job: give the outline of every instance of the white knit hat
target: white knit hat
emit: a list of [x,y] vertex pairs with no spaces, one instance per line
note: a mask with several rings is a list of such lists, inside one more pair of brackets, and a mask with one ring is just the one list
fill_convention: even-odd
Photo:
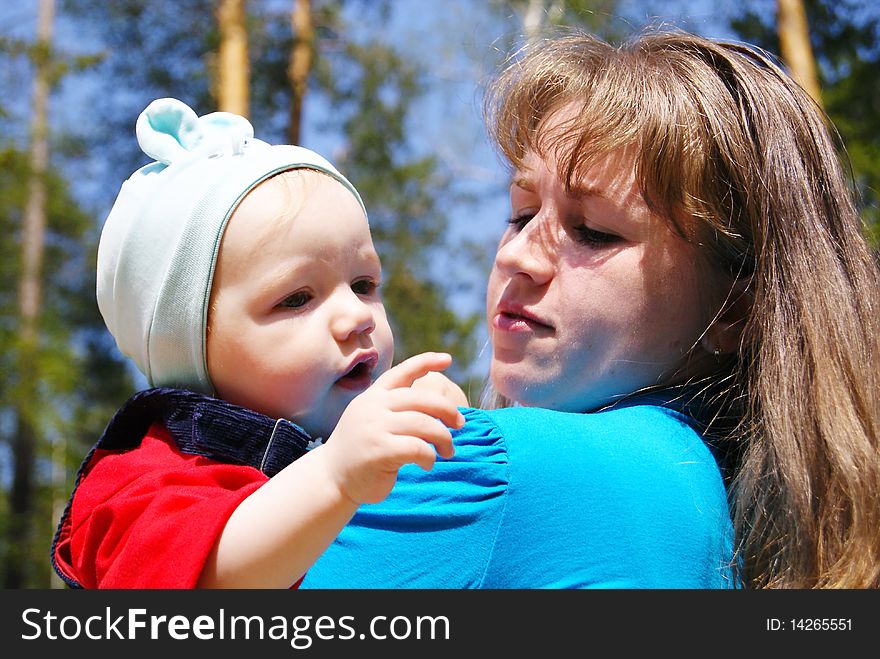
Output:
[[233,211],[248,192],[265,179],[285,170],[308,168],[329,174],[347,187],[364,206],[355,188],[323,156],[298,146],[268,144],[253,138],[253,127],[244,117],[228,113],[214,113],[199,117],[180,100],[165,98],[153,101],[138,117],[136,131],[139,145],[146,154],[157,161],[138,169],[122,186],[103,228],[97,258],[97,303],[106,324],[121,351],[133,360],[152,386],[173,386],[214,393],[207,371],[205,341],[208,307],[214,270],[222,234]]

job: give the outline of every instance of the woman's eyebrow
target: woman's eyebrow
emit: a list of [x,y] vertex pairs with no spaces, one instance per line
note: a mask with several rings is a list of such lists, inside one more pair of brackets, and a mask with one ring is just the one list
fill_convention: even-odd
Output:
[[587,197],[597,197],[607,199],[607,196],[602,188],[597,187],[586,184],[574,184],[567,187],[566,194],[571,198],[577,200]]
[[[584,183],[568,186],[566,192],[567,196],[573,199],[578,200],[588,197],[597,197],[607,199],[607,196],[602,188]],[[528,192],[535,192],[536,186],[527,174],[519,173],[514,175],[510,184]]]
[[511,185],[518,187],[526,191],[533,192],[535,191],[535,187],[531,180],[524,174],[520,173],[516,173],[513,177],[511,181]]

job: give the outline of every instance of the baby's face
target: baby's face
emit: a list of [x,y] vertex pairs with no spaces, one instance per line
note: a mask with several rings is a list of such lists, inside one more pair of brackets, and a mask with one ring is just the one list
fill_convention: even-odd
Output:
[[235,211],[223,236],[213,283],[207,347],[208,370],[218,397],[276,418],[290,418],[315,436],[328,437],[348,403],[390,366],[393,354],[392,334],[379,293],[380,265],[362,208],[350,191],[333,178],[306,169],[279,175],[253,189]]

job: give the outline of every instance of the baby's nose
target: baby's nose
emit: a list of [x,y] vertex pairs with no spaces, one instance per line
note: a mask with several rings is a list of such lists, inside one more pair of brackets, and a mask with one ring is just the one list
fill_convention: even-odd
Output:
[[334,313],[332,321],[331,330],[337,341],[345,341],[353,335],[372,333],[376,326],[375,318],[371,306],[359,298],[353,291],[349,294],[342,296]]

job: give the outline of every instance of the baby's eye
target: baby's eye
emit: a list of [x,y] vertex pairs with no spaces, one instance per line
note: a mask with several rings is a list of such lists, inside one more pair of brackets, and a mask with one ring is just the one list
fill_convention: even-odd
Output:
[[375,281],[371,279],[362,279],[354,282],[351,286],[352,291],[359,295],[373,295],[380,285]]
[[280,302],[278,306],[289,308],[299,308],[307,304],[313,297],[311,294],[305,291],[298,291],[290,295]]

